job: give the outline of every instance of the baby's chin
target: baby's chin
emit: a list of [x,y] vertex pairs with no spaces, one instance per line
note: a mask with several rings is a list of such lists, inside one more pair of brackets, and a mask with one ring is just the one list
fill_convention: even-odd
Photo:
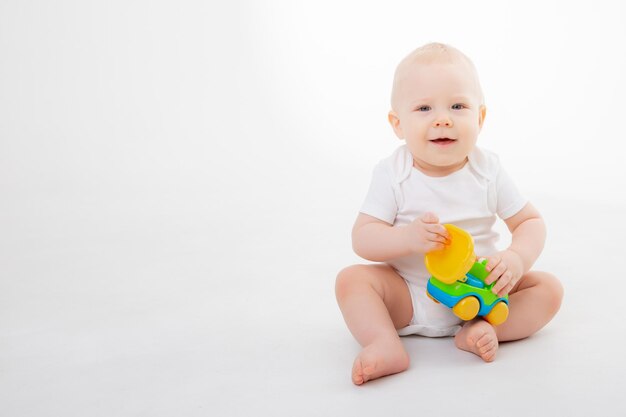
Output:
[[436,176],[444,176],[459,170],[464,167],[468,160],[467,156],[453,158],[449,156],[436,156],[438,157],[419,159],[414,158],[413,166],[419,170],[429,175]]

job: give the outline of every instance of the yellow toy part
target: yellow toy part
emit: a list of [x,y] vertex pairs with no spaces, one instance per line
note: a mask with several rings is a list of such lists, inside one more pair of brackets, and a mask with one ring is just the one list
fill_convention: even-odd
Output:
[[492,309],[484,318],[490,323],[495,326],[505,322],[508,317],[509,310],[507,304],[501,301],[496,304]]
[[462,229],[451,224],[443,224],[449,233],[450,243],[441,250],[429,252],[425,256],[425,263],[426,267],[430,273],[439,280],[447,284],[451,284],[460,279],[462,279],[471,268],[476,260],[476,256],[474,252],[474,244],[471,235]]
[[474,296],[470,296],[465,298],[460,301],[453,307],[453,311],[455,315],[465,321],[471,320],[476,317],[479,311],[480,307],[480,303],[478,299]]

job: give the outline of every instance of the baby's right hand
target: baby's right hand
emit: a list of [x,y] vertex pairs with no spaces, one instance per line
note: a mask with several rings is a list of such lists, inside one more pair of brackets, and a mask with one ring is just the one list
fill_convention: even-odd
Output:
[[445,227],[439,223],[438,217],[432,213],[426,213],[421,218],[417,218],[405,227],[405,240],[409,248],[412,253],[424,254],[433,251],[443,249],[449,242],[449,234]]

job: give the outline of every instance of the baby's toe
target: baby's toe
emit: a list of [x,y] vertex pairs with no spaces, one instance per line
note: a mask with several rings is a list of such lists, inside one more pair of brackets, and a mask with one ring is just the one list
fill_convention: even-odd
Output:
[[352,380],[354,384],[359,385],[363,384],[365,381],[363,376],[362,365],[360,359],[361,358],[356,358],[356,359],[353,365],[352,374]]
[[479,342],[483,339],[485,335],[485,331],[480,331],[474,334],[469,334],[467,337],[467,344],[470,346],[474,346],[478,348],[479,346]]
[[372,379],[376,369],[375,363],[373,364],[369,364],[367,359],[361,357],[357,357],[353,366],[352,377],[353,382],[357,385],[360,385]]
[[495,355],[497,351],[498,345],[497,339],[494,337],[484,336],[477,344],[477,348],[480,355],[483,360],[490,362],[495,359]]
[[495,357],[497,352],[497,348],[493,348],[481,354],[481,358],[486,362],[491,362],[495,360]]
[[484,353],[493,349],[497,343],[495,339],[489,336],[485,335],[481,339],[480,338],[476,344],[477,348],[478,348],[479,352]]

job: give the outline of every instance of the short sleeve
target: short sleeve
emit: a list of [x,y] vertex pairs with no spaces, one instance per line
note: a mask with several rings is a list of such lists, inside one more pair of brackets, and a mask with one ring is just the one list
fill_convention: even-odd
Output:
[[521,194],[516,186],[504,169],[500,165],[496,178],[496,187],[497,201],[496,210],[499,217],[504,220],[509,218],[516,214],[527,204],[528,200]]
[[373,170],[372,178],[368,192],[364,201],[361,207],[360,212],[377,218],[393,225],[398,211],[398,205],[396,200],[390,173],[383,163],[379,163]]

